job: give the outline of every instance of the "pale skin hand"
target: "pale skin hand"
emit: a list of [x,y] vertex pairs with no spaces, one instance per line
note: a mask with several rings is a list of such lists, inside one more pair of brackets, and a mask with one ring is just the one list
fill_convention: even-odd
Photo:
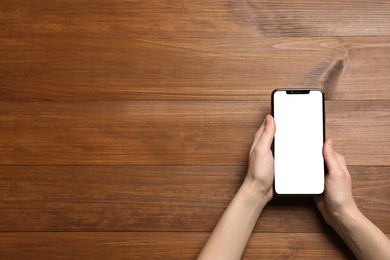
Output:
[[259,186],[260,192],[267,202],[271,200],[273,196],[274,161],[273,156],[271,149],[271,147],[275,133],[275,125],[273,117],[268,114],[256,134],[250,150],[249,157],[249,161],[247,175],[246,177]]
[[352,187],[351,178],[346,165],[344,157],[333,150],[332,145],[332,140],[329,138],[324,144],[323,149],[323,153],[328,172],[325,181],[325,189],[324,196],[320,197],[315,197],[315,200],[318,207],[326,222],[332,226],[336,219],[345,214],[345,212],[352,211],[357,208],[352,195]]
[[345,160],[343,156],[335,152],[332,147],[332,140],[328,139],[324,144],[323,149],[323,154],[328,170],[325,182],[325,191],[323,196],[315,198],[317,206],[325,220],[329,225],[333,227],[346,243],[358,259],[390,259],[390,241],[386,235],[360,212],[352,196],[352,189],[351,178],[347,168]]
[[[266,204],[272,199],[273,193],[272,183],[274,178],[273,157],[270,148],[275,132],[275,124],[272,116],[268,115],[256,134],[250,150],[248,172],[242,185],[219,221],[199,256],[198,259],[240,259],[258,218]],[[357,207],[352,195],[351,180],[344,158],[333,150],[331,138],[324,143],[323,152],[328,171],[326,178],[324,195],[315,197],[316,203],[326,222],[334,228],[359,259],[390,259],[390,241],[385,234],[363,215]]]
[[203,249],[197,259],[240,259],[255,225],[264,207],[272,198],[273,194],[273,190],[272,186],[274,173],[273,158],[272,153],[270,148],[272,143],[275,132],[275,124],[272,116],[267,115],[260,128],[256,133],[249,155],[249,161],[248,172],[242,185],[230,204],[217,224]]

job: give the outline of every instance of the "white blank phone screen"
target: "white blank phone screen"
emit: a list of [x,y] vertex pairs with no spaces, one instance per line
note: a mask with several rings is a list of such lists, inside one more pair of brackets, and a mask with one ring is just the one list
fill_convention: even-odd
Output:
[[322,93],[317,90],[312,90],[307,94],[288,94],[283,90],[274,92],[274,116],[276,127],[274,143],[275,175],[275,190],[277,194],[321,194],[324,189],[324,162],[322,154],[323,138],[323,102]]

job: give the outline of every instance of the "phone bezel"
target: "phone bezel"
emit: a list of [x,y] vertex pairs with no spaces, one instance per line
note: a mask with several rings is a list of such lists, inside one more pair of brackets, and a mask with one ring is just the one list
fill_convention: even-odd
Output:
[[[323,90],[319,88],[295,88],[291,89],[287,88],[282,88],[284,89],[274,89],[271,95],[271,113],[274,118],[274,94],[279,91],[283,91],[287,93],[292,95],[297,94],[303,94],[298,92],[309,91],[309,93],[312,91],[318,91],[321,93],[322,99],[322,105],[323,127],[323,144],[325,141],[326,135],[326,131],[325,106],[325,96]],[[322,195],[324,192],[325,186],[324,188],[322,192],[323,193],[315,194],[281,194],[276,192],[275,185],[275,176],[274,174],[273,185],[273,191],[276,196],[281,197],[287,196],[290,197],[295,196],[295,197],[299,196],[299,197],[303,196],[307,197],[308,196],[315,196]],[[324,179],[325,179],[327,172],[325,161],[323,161],[324,167]],[[275,142],[274,138],[272,144],[271,148],[273,156],[274,156],[274,140]],[[288,92],[292,92],[293,93],[288,93]]]

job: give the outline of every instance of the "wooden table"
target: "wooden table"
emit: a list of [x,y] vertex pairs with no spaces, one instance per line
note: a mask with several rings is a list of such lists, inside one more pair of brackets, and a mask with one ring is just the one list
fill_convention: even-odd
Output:
[[[196,257],[222,213],[236,192],[246,172],[248,150],[256,129],[270,109],[270,94],[273,89],[284,87],[321,87],[326,93],[327,135],[333,137],[335,149],[346,156],[353,181],[353,191],[360,210],[386,233],[390,233],[390,3],[386,1],[324,1],[316,0],[294,1],[181,1],[81,0],[31,1],[1,0],[0,9],[0,259],[192,259]],[[352,257],[351,253],[333,231],[324,223],[311,198],[275,199],[265,208],[244,254],[244,259],[303,258],[343,259]]]

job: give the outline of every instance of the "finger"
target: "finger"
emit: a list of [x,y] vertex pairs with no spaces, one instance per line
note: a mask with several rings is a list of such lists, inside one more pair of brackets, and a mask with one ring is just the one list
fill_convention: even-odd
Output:
[[275,133],[276,128],[274,120],[272,116],[271,115],[267,115],[266,118],[265,127],[261,137],[257,145],[258,145],[263,148],[268,149],[271,147]]
[[262,123],[259,129],[256,133],[250,150],[250,154],[251,154],[254,148],[260,139],[262,134],[264,130],[266,118],[265,118]]
[[334,172],[338,172],[341,170],[343,170],[337,158],[336,153],[333,149],[332,146],[332,139],[330,138],[328,138],[325,142],[323,146],[323,153],[326,165],[328,169],[328,173]]
[[320,210],[321,214],[324,208],[324,200],[323,196],[314,196],[314,200],[317,206],[317,208]]

